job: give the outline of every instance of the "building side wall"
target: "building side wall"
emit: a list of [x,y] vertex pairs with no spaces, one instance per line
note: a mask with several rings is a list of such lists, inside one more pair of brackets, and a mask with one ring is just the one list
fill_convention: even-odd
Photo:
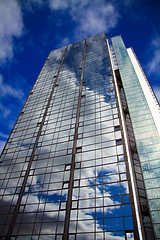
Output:
[[142,68],[132,48],[128,48],[127,51],[129,55],[131,61],[140,83],[144,94],[151,112],[153,118],[158,132],[160,136],[160,120],[159,122],[160,116],[160,109],[159,104],[150,85]]
[[155,113],[153,109],[157,108],[156,103],[152,100],[153,108],[151,111],[151,107],[148,103],[150,96],[148,92],[149,91],[148,86],[143,83],[144,79],[139,79],[139,74],[135,69],[128,54],[128,53],[120,36],[112,38],[113,45],[118,63],[127,102],[136,141],[137,148],[142,170],[146,189],[149,206],[155,231],[156,239],[160,238],[160,199],[160,180],[159,176],[160,168],[159,162],[160,150],[160,140],[158,124],[155,120]]

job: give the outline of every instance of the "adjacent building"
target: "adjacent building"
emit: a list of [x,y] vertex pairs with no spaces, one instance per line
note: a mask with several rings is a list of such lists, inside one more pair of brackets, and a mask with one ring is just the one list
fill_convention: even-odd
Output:
[[160,116],[160,109],[157,100],[132,48],[127,50],[120,35],[108,40],[105,34],[100,34],[50,52],[48,57],[22,109],[1,155],[0,180],[0,233],[1,239],[11,240],[49,240],[53,239],[60,240],[99,240],[103,239],[110,240],[123,240],[144,239],[149,240],[160,239]]

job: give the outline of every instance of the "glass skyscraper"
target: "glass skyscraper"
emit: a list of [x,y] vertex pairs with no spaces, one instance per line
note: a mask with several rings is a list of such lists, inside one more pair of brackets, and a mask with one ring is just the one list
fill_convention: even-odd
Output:
[[83,40],[50,52],[48,57],[24,105],[17,120],[1,155],[0,180],[0,233],[1,239],[12,240],[49,240],[53,239],[60,240],[134,240],[147,240],[160,239],[160,108],[155,96],[132,48],[126,49],[120,35],[108,40],[105,33]]

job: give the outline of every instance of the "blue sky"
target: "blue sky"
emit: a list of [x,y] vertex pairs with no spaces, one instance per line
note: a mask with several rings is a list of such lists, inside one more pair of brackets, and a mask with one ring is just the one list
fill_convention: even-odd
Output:
[[88,37],[104,32],[110,37],[121,34],[127,48],[128,47],[133,47],[158,98],[160,101],[160,83],[159,79],[160,73],[160,4],[159,0],[113,0],[111,1],[103,0],[13,0],[0,0],[0,93],[0,150],[3,147],[25,101],[50,51],[63,46]]

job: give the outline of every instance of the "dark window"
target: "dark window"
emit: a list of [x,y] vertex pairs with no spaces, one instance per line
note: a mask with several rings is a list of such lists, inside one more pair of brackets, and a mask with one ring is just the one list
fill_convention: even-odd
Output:
[[117,139],[116,141],[116,145],[121,145],[122,143],[122,139]]
[[120,130],[120,126],[119,125],[114,127],[115,131],[119,131]]

